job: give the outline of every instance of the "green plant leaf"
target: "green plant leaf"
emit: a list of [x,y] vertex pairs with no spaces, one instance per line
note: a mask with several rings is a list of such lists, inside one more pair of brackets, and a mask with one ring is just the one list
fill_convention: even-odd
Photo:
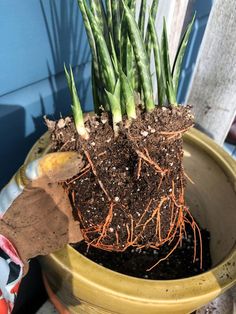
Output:
[[97,60],[96,46],[92,30],[88,17],[84,3],[84,0],[77,0],[79,5],[85,27],[87,35],[91,50],[92,57],[96,60]]
[[121,18],[120,7],[120,3],[119,1],[115,1],[113,0],[111,3],[112,13],[113,31],[113,37],[115,50],[117,55],[118,59],[120,58],[120,45],[121,27]]
[[177,101],[177,97],[174,86],[173,81],[170,64],[169,51],[168,39],[166,25],[166,21],[164,17],[163,23],[162,42],[162,46],[161,53],[163,68],[163,77],[165,82],[166,88],[166,93],[169,104],[175,106]]
[[90,9],[87,4],[86,0],[82,0],[84,4],[86,11],[91,27],[94,38],[96,44],[98,61],[99,65],[100,72],[99,72],[102,79],[103,80],[104,88],[110,92],[113,93],[116,83],[116,78],[112,62],[108,48],[105,40],[101,30],[98,25]]
[[166,23],[165,17],[163,20],[163,24],[162,41],[162,59],[164,70],[164,75],[166,82],[170,82],[172,79],[170,63],[169,54],[169,48],[167,32]]
[[105,39],[108,46],[109,48],[109,38],[108,27],[107,22],[106,15],[104,7],[103,2],[102,0],[90,0],[91,10],[97,22],[103,33]]
[[[145,45],[148,57],[148,60],[150,60],[151,52],[151,43],[150,28],[150,24],[149,26],[150,21],[150,19],[148,22],[146,35],[145,40]],[[155,22],[158,10],[159,0],[153,0],[152,5],[150,10],[150,14],[155,24]]]
[[109,93],[111,92],[107,91],[106,92],[110,105],[112,114],[113,122],[113,129],[116,135],[117,135],[118,131],[118,127],[117,124],[122,121],[121,103],[120,98],[120,81],[118,78],[115,88],[114,93]]
[[169,82],[167,82],[167,97],[170,105],[171,104],[173,106],[177,106],[177,102],[176,95],[173,84],[172,80]]
[[68,72],[66,67],[64,64],[64,68],[69,89],[72,101],[72,105],[71,106],[73,114],[75,126],[78,133],[81,136],[85,139],[88,139],[89,136],[87,130],[86,130],[84,125],[83,114],[80,102],[75,84],[72,68],[70,66],[70,72]]
[[181,69],[183,60],[188,43],[189,39],[194,23],[196,15],[196,13],[195,13],[191,22],[188,26],[183,37],[180,45],[177,52],[172,70],[173,82],[175,92],[176,96],[178,92],[178,89],[180,74]]
[[105,0],[106,6],[106,10],[107,22],[109,34],[110,34],[112,38],[114,38],[113,29],[113,25],[112,8],[112,0]]
[[136,3],[137,5],[136,0],[125,0],[126,5],[127,5],[135,17],[136,7]]
[[122,0],[124,7],[124,11],[128,27],[129,35],[130,39],[134,52],[142,84],[142,90],[143,90],[145,106],[147,111],[152,111],[155,107],[153,95],[152,83],[150,71],[149,64],[145,48],[140,31],[133,15],[131,11],[126,4]]
[[94,72],[93,61],[92,64],[91,68],[92,76],[92,89],[94,105],[94,109],[95,113],[99,115],[101,113],[101,109],[103,108],[107,111],[110,111],[109,105],[106,100],[104,96],[103,88],[102,86],[100,77],[97,77],[95,71]]
[[111,52],[111,57],[114,67],[115,71],[117,74],[118,77],[119,75],[118,61],[117,57],[113,41],[111,36],[110,34],[110,38]]
[[145,23],[146,11],[146,7],[147,1],[145,0],[141,0],[141,3],[139,15],[139,19],[138,23],[140,31],[142,35],[142,38],[146,37],[145,36]]
[[128,78],[123,71],[120,65],[119,67],[121,84],[121,89],[122,103],[124,104],[125,108],[125,112],[127,113],[128,119],[135,119],[136,117],[135,99],[134,95],[134,91],[130,83]]
[[158,39],[158,37],[152,16],[150,13],[149,20],[149,29],[153,46],[154,56],[155,66],[156,70],[156,74],[158,89],[158,105],[161,106],[164,104],[166,95],[165,92],[166,88],[165,83],[163,76],[163,69],[161,57],[161,51]]
[[[101,78],[99,66],[98,61],[96,45],[93,33],[84,3],[84,0],[78,0],[78,3],[83,19],[87,35],[90,46],[92,57],[92,77],[94,77],[94,81],[97,83],[99,88],[101,89],[102,82],[102,78]],[[101,101],[101,96],[96,98],[95,91],[93,91],[94,100],[95,110],[99,110],[98,109],[101,105],[102,104],[96,102],[100,101],[99,102]]]

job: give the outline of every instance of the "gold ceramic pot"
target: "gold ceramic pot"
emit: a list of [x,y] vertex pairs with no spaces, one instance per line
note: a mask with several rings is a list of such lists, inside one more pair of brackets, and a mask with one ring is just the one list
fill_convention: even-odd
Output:
[[[156,281],[134,278],[107,269],[91,261],[80,254],[69,245],[55,253],[40,259],[43,271],[51,288],[56,294],[61,302],[68,308],[71,313],[90,314],[114,313],[119,314],[167,314],[190,313],[207,303],[232,286],[236,281],[236,178],[236,162],[215,143],[200,132],[193,129],[184,136],[184,148],[185,154],[184,161],[185,171],[195,184],[188,183],[187,190],[187,202],[193,214],[200,224],[211,232],[211,253],[213,261],[213,266],[211,270],[203,274],[185,279],[178,280]],[[29,161],[46,152],[49,145],[49,137],[46,133],[35,145],[28,156]]]

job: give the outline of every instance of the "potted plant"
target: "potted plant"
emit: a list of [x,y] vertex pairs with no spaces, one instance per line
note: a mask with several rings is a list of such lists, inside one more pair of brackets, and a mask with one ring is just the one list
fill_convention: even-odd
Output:
[[[130,249],[140,253],[143,248],[153,251],[152,264],[145,265],[146,279],[139,279],[109,270],[91,261],[69,246],[63,250],[42,259],[43,269],[50,285],[57,290],[59,298],[76,313],[188,313],[215,297],[235,281],[235,254],[233,232],[226,235],[221,234],[216,218],[224,203],[222,199],[218,202],[208,201],[204,188],[201,195],[203,216],[199,210],[194,214],[204,226],[204,217],[208,220],[205,226],[210,227],[212,239],[223,240],[226,247],[224,254],[217,249],[217,242],[211,241],[217,251],[213,257],[213,265],[220,262],[231,251],[230,256],[212,270],[197,276],[184,279],[159,281],[149,275],[171,256],[185,240],[189,241],[188,232],[192,233],[192,246],[193,263],[201,274],[203,266],[202,241],[200,229],[185,203],[186,174],[183,168],[183,146],[182,135],[193,126],[193,117],[189,108],[178,106],[177,101],[178,84],[181,66],[185,50],[194,20],[188,26],[171,70],[168,49],[168,41],[165,20],[160,45],[154,26],[158,3],[154,0],[151,7],[145,33],[146,1],[142,1],[137,24],[135,21],[136,1],[106,1],[105,9],[102,1],[92,1],[90,6],[83,0],[78,0],[91,48],[92,62],[93,91],[96,115],[89,116],[84,119],[76,89],[72,71],[65,70],[72,99],[73,121],[69,118],[47,123],[51,132],[50,145],[52,151],[79,150],[83,155],[87,163],[82,172],[64,184],[65,190],[69,193],[74,210],[74,215],[80,222],[82,232],[88,246],[88,252],[93,247],[107,251],[125,252]],[[236,200],[231,184],[227,183],[224,176],[225,172],[235,182],[235,168],[230,160],[217,169],[215,159],[219,164],[224,154],[202,135],[193,132],[186,136],[186,172],[196,181],[194,185],[217,182],[218,177],[213,176],[205,177],[208,170],[202,160],[216,171],[224,182],[227,199]],[[158,95],[157,106],[154,101],[150,64],[150,57],[152,47],[155,61]],[[196,211],[195,200],[199,206],[198,188],[190,187],[190,203]],[[225,224],[231,223],[232,214],[228,213],[229,222],[225,216],[221,217]],[[233,206],[228,203],[227,210],[231,211]],[[172,267],[168,267],[166,272],[171,272]]]

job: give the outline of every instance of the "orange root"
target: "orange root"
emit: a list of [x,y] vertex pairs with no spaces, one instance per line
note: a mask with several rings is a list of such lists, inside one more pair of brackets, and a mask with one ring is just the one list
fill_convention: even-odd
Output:
[[[169,195],[161,197],[156,205],[153,198],[149,200],[140,218],[136,219],[129,213],[130,222],[125,224],[125,229],[121,231],[126,234],[126,243],[122,243],[118,230],[112,230],[114,233],[114,244],[106,244],[106,240],[109,235],[109,231],[113,218],[114,204],[110,196],[106,190],[102,182],[98,177],[96,169],[88,152],[84,150],[88,163],[77,177],[66,183],[68,184],[79,179],[89,171],[93,173],[102,190],[108,199],[109,205],[108,213],[104,221],[96,225],[87,228],[79,209],[78,214],[81,224],[83,235],[88,244],[103,250],[121,252],[125,251],[128,247],[133,246],[138,248],[149,247],[159,249],[164,243],[168,243],[170,250],[166,256],[158,260],[154,265],[146,270],[151,271],[163,261],[169,257],[182,242],[183,235],[186,235],[185,224],[189,224],[193,230],[194,238],[194,248],[193,261],[196,262],[197,252],[197,236],[198,234],[200,245],[200,266],[202,269],[202,241],[200,229],[188,209],[184,203],[184,186],[182,177],[178,182],[179,186],[173,181]],[[138,180],[142,174],[142,162],[151,166],[156,172],[160,174],[160,180],[157,189],[161,188],[164,176],[170,171],[167,169],[163,169],[151,158],[147,149],[144,149],[145,152],[135,150],[138,156],[137,175]],[[171,211],[169,229],[164,235],[162,231],[161,214],[161,209],[167,201]],[[150,227],[155,228],[155,236],[152,241],[145,244],[141,243],[146,229]],[[163,132],[163,134],[172,136],[186,131],[185,129],[178,132]],[[100,233],[99,237],[91,241],[90,236],[91,233]],[[75,205],[75,193],[73,190],[71,194],[72,201]],[[121,205],[126,213],[128,210],[127,206]]]

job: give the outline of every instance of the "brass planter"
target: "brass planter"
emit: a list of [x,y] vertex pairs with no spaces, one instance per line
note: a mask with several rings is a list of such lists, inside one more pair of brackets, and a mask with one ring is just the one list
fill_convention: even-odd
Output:
[[[185,143],[184,147],[185,153],[184,163],[186,172],[196,184],[189,183],[187,189],[187,200],[192,212],[203,227],[207,227],[211,233],[211,251],[214,267],[204,274],[180,280],[156,281],[134,278],[107,269],[91,261],[80,254],[69,245],[63,249],[40,260],[44,272],[51,287],[63,304],[65,304],[71,313],[98,314],[106,313],[129,314],[167,314],[190,313],[207,303],[232,286],[236,281],[236,179],[236,162],[210,139],[198,131],[193,129],[184,137]],[[46,152],[49,142],[48,134],[45,134],[35,145],[28,156],[28,160],[35,158]]]

